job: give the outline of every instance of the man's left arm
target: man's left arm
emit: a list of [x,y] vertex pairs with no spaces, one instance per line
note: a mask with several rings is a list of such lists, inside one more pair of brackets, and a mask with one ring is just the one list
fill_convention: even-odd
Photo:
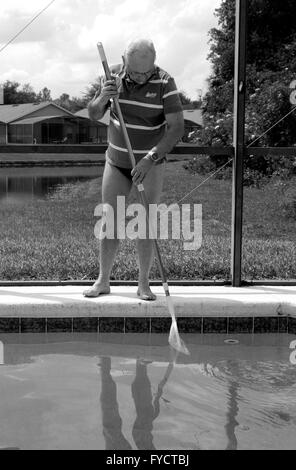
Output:
[[166,131],[159,143],[150,150],[157,153],[160,157],[164,157],[164,156],[171,151],[176,144],[182,137],[184,133],[184,122],[183,112],[170,113],[166,115],[167,126]]
[[[166,130],[163,136],[156,146],[151,149],[149,153],[153,152],[157,153],[158,159],[159,157],[159,162],[163,160],[168,152],[170,152],[179,140],[180,140],[184,133],[184,120],[182,111],[178,111],[178,112],[166,114],[166,119],[167,125]],[[140,184],[143,180],[145,176],[150,169],[155,163],[151,160],[148,154],[140,161],[132,171],[131,174],[133,178],[133,182],[136,184]]]

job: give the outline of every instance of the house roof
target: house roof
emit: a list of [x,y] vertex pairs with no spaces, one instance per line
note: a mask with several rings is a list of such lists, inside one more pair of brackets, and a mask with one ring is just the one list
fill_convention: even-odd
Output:
[[202,110],[200,109],[194,109],[188,110],[184,109],[183,112],[184,120],[190,121],[197,125],[202,126],[203,124]]
[[67,115],[74,116],[74,114],[59,106],[52,102],[43,102],[41,103],[32,103],[18,104],[0,105],[0,121],[6,123],[10,123],[17,120],[24,118],[25,116],[28,117],[35,112],[40,110],[49,106],[53,106],[58,109],[63,111],[65,116]]
[[34,116],[27,118],[22,119],[15,121],[14,120],[11,124],[15,125],[24,124],[32,124],[46,120],[60,118],[64,118],[69,116],[64,116],[58,115],[56,116],[50,115],[48,116]]
[[[110,113],[109,109],[108,109],[105,114],[102,118],[98,120],[101,123],[107,126],[109,125],[110,117]],[[88,109],[86,108],[83,109],[75,113],[75,117],[76,116],[89,119]]]

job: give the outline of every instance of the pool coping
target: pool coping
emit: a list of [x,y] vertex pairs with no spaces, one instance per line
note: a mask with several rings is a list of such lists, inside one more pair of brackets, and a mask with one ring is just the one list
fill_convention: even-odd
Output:
[[[84,298],[82,293],[86,286],[78,285],[67,285],[65,286],[14,286],[0,287],[0,333],[15,332],[124,332],[163,333],[169,331],[171,321],[162,286],[153,286],[152,290],[157,294],[157,300],[153,302],[141,301],[136,295],[136,286],[111,286],[111,294],[93,298]],[[289,333],[296,334],[296,286],[251,286],[235,288],[228,286],[175,286],[171,285],[170,289],[180,332],[187,333]]]

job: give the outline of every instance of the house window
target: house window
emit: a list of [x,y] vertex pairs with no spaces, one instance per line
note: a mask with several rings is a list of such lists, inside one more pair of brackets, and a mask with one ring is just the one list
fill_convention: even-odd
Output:
[[6,126],[1,124],[0,125],[0,142],[1,144],[5,144],[6,142]]
[[8,126],[8,143],[32,143],[32,126],[29,124],[12,124]]

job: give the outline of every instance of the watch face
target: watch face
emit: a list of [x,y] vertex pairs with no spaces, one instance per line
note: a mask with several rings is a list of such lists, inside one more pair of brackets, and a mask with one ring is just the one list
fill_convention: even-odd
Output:
[[156,152],[152,152],[154,153],[151,153],[151,158],[153,161],[157,161],[159,157],[157,153]]

